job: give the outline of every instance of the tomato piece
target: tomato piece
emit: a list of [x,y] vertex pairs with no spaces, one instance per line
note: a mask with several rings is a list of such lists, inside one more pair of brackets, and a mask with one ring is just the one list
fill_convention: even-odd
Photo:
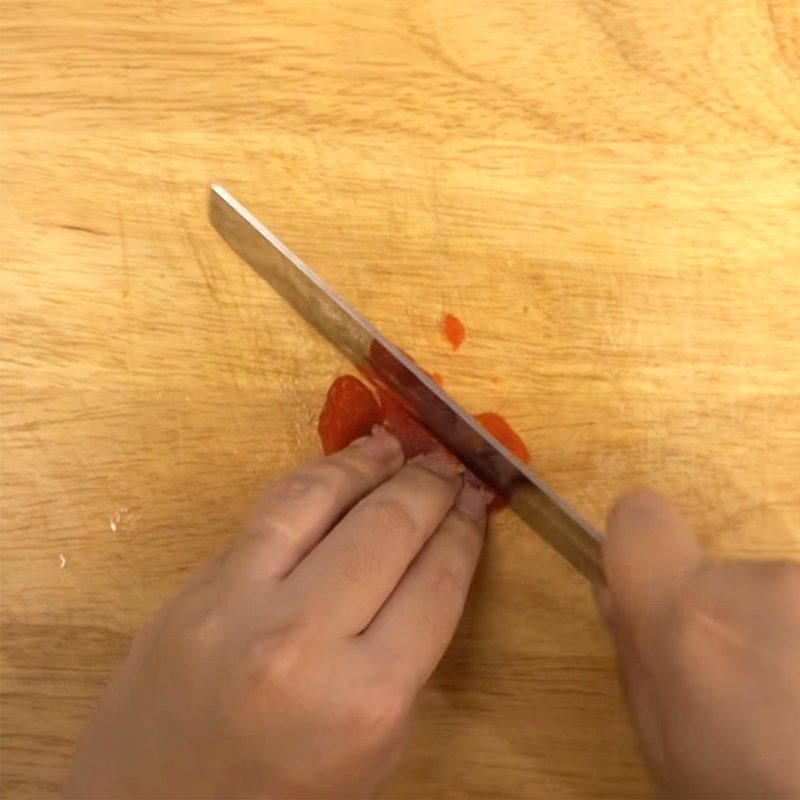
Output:
[[[400,396],[376,378],[378,401],[370,388],[353,375],[345,375],[336,379],[329,389],[319,418],[318,429],[325,454],[337,452],[359,437],[369,435],[375,424],[382,424],[400,441],[407,459],[434,452],[445,453],[455,461],[455,457],[448,453],[441,443],[410,413]],[[524,463],[529,462],[529,453],[522,439],[499,413],[486,412],[475,416],[477,421]],[[495,512],[505,507],[505,500],[498,494],[489,506],[489,512]],[[478,479],[466,470],[465,481],[479,483]]]
[[343,449],[356,439],[370,434],[373,426],[381,422],[381,411],[373,392],[354,375],[343,375],[335,380],[329,389],[318,422],[318,430],[324,453],[328,455]]
[[462,322],[452,314],[448,313],[444,315],[443,322],[445,336],[451,344],[454,350],[458,350],[465,338],[465,328]]

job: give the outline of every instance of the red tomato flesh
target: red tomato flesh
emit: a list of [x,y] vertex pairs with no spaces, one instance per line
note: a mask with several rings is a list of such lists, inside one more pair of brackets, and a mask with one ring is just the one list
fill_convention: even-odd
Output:
[[380,408],[372,391],[356,377],[351,375],[345,375],[336,379],[329,389],[318,421],[318,430],[325,455],[337,452],[347,446],[356,439],[370,434],[373,426],[381,422]]
[[[380,404],[371,389],[354,376],[344,375],[335,380],[328,391],[318,424],[318,430],[325,454],[335,453],[347,446],[356,439],[370,434],[374,424],[381,424],[400,441],[406,458],[434,452],[447,452],[443,446],[406,408],[402,400],[388,387],[378,384],[376,388]],[[504,418],[495,412],[486,412],[475,416],[477,421],[524,463],[529,462],[529,453],[523,441]],[[505,500],[497,495],[489,507],[489,511],[497,511],[505,507]]]

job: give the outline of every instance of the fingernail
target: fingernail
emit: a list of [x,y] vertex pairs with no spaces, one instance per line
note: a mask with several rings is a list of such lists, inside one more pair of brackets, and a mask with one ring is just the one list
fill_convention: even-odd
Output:
[[604,586],[596,586],[593,593],[597,611],[605,627],[610,630],[614,609],[614,605],[612,596],[610,590]]
[[488,490],[481,484],[471,481],[465,480],[463,486],[456,500],[456,507],[464,514],[480,524],[485,522],[487,515],[487,508],[493,497],[493,493]]
[[379,461],[390,461],[397,457],[401,452],[401,446],[399,441],[382,427],[378,425],[373,426],[371,435],[363,437],[353,442],[353,446],[356,447],[369,457]]
[[421,455],[416,457],[409,462],[422,467],[450,481],[455,481],[458,476],[457,465],[450,460],[447,456],[436,453]]

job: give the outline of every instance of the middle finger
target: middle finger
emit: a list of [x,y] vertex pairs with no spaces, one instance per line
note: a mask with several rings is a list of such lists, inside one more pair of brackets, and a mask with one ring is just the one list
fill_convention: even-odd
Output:
[[412,460],[392,478],[359,502],[295,569],[289,578],[287,587],[308,611],[319,615],[319,621],[336,634],[355,635],[364,630],[395,588],[410,564],[452,506],[461,484],[461,477],[446,459],[433,455]]

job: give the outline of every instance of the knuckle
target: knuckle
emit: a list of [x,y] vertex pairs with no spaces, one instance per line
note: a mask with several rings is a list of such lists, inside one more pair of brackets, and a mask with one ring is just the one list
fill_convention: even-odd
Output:
[[416,535],[417,527],[413,517],[404,504],[396,500],[385,498],[383,499],[371,499],[361,503],[360,514],[363,524],[372,532],[379,534],[382,538],[405,539],[411,539]]
[[287,501],[291,503],[303,503],[308,501],[309,497],[319,490],[320,484],[319,477],[307,469],[297,472],[285,478],[276,488],[276,493],[282,501]]
[[176,646],[179,653],[191,660],[200,654],[212,651],[217,645],[223,625],[223,615],[220,609],[197,598],[190,598],[176,603],[167,613],[165,621],[166,638]]
[[259,542],[263,542],[290,552],[294,551],[297,547],[296,538],[291,526],[282,520],[279,514],[273,514],[270,516],[255,520],[248,528],[248,539]]
[[349,541],[343,551],[342,562],[342,570],[346,577],[357,583],[366,579],[380,569],[387,542],[399,542],[402,549],[412,552],[416,550],[417,527],[410,513],[397,501],[385,499],[368,499],[361,502],[357,508],[357,518],[362,534]]
[[305,683],[304,668],[304,643],[298,631],[290,627],[259,635],[243,648],[233,668],[225,673],[219,688],[222,712],[233,730],[248,732],[258,726],[266,713],[274,712],[277,705],[295,702],[297,688]]
[[282,694],[290,687],[296,683],[304,650],[304,640],[299,630],[291,626],[269,633],[260,635],[246,647],[239,666],[237,680],[245,689],[249,698],[271,696],[278,692]]
[[298,516],[303,514],[309,509],[329,507],[333,504],[341,502],[346,495],[347,481],[341,470],[335,467],[322,468],[315,465],[300,470],[286,477],[270,489],[259,504],[248,525],[248,533],[255,538],[276,542],[289,548],[293,548],[296,537],[293,527]]
[[299,470],[286,478],[277,485],[273,491],[273,495],[280,505],[288,505],[292,507],[301,506],[323,501],[332,491],[336,491],[343,481],[338,475],[335,467],[324,469],[315,465]]
[[337,457],[324,460],[300,469],[280,482],[271,493],[281,506],[288,506],[290,510],[298,507],[306,507],[317,504],[329,505],[331,501],[340,503],[345,501],[351,494],[354,486],[360,486],[369,481],[363,470],[352,458]]
[[368,457],[360,451],[353,448],[347,448],[325,462],[338,470],[343,478],[350,484],[356,483],[360,485],[373,483],[382,472],[381,463]]
[[464,565],[442,565],[432,571],[430,582],[430,592],[438,600],[452,602],[453,599],[463,600],[468,582],[468,572]]
[[399,688],[395,681],[380,682],[374,687],[361,693],[353,708],[356,726],[361,736],[369,740],[386,740],[398,736],[405,726],[410,711],[411,703],[406,692]]

